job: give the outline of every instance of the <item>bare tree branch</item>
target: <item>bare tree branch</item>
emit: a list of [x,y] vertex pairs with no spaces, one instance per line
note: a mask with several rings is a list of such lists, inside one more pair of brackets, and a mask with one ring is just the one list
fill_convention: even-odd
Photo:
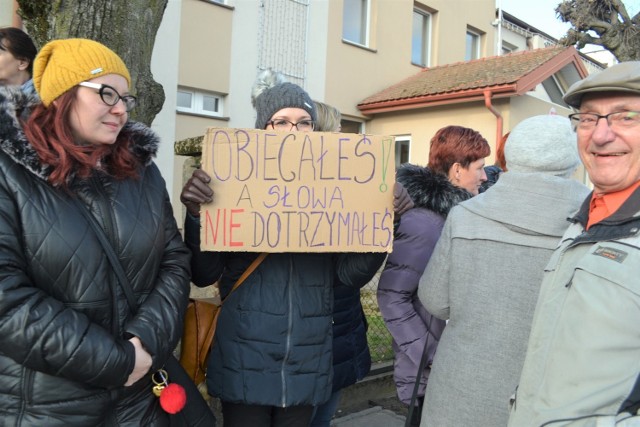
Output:
[[564,0],[555,8],[558,18],[563,22],[570,23],[572,27],[560,41],[564,45],[575,45],[579,50],[589,44],[601,46],[608,50],[620,61],[636,60],[640,59],[640,13],[631,18],[622,0]]

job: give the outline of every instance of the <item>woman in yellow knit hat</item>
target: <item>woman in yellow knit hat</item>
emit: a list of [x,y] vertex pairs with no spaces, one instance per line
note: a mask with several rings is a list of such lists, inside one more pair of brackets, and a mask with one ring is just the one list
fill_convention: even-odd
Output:
[[[35,59],[33,81],[41,102],[37,103],[17,90],[0,89],[0,322],[0,424],[15,426],[169,426],[169,416],[163,403],[152,392],[152,376],[167,363],[178,340],[189,294],[189,254],[177,229],[163,178],[153,161],[160,140],[147,126],[127,120],[137,100],[130,92],[130,74],[121,58],[99,42],[83,39],[54,40],[43,47]],[[119,281],[116,265],[122,265],[126,278]],[[110,246],[118,260],[110,261],[107,255]]]

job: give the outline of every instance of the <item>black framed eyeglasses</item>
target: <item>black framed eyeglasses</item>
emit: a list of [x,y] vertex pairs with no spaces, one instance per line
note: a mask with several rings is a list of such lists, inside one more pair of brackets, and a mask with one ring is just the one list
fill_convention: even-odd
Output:
[[115,106],[121,99],[123,102],[128,113],[137,105],[137,97],[130,95],[125,95],[123,96],[118,93],[116,89],[109,85],[87,82],[82,82],[77,85],[81,86],[96,89],[102,101],[109,106]]
[[637,126],[640,122],[640,111],[622,111],[620,112],[615,112],[604,115],[593,113],[575,113],[568,116],[575,130],[582,130],[587,131],[595,129],[599,120],[601,119],[605,119],[609,127],[613,130],[623,129]]
[[283,131],[290,131],[295,128],[299,131],[313,131],[315,126],[315,121],[308,119],[302,120],[296,123],[284,119],[268,120],[267,124],[272,126],[274,130]]

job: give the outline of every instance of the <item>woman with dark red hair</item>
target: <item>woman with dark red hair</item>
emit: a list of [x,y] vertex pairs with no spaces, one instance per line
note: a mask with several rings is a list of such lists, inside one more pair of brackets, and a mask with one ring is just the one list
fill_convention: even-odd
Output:
[[[147,126],[127,120],[137,101],[130,93],[131,78],[123,61],[106,46],[88,39],[53,40],[43,47],[34,63],[34,84],[41,101],[17,88],[0,87],[0,296],[0,415],[2,425],[45,426],[169,426],[169,414],[161,409],[159,399],[152,393],[154,373],[165,365],[180,338],[189,293],[190,255],[178,231],[162,176],[153,161],[160,140]],[[119,263],[128,282],[118,275]],[[107,257],[112,251],[115,261]]]
[[[484,170],[484,158],[490,154],[489,144],[477,131],[459,126],[448,126],[439,130],[431,140],[428,167],[409,164],[402,165],[398,170],[396,178],[407,190],[416,206],[403,214],[394,236],[394,248],[388,258],[379,282],[377,294],[380,311],[391,334],[395,357],[394,364],[394,377],[399,399],[406,404],[410,403],[416,381],[420,381],[418,393],[418,407],[412,412],[415,416],[411,425],[419,425],[422,402],[430,368],[445,322],[432,317],[417,298],[418,282],[430,258],[450,209],[458,203],[478,194],[480,186],[487,179]],[[425,370],[417,377],[420,361],[428,343],[428,359]]]

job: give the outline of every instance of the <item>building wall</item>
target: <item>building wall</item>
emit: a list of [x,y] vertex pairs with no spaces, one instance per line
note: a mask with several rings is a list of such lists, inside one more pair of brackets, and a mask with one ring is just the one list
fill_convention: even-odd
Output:
[[318,52],[323,60],[315,60],[316,51],[310,59],[311,65],[309,74],[315,86],[315,78],[324,80],[324,93],[312,92],[312,96],[335,105],[347,116],[365,118],[356,107],[361,100],[405,78],[420,72],[421,68],[411,63],[412,18],[415,5],[432,13],[432,26],[431,67],[464,60],[467,26],[484,33],[481,46],[481,56],[492,55],[496,29],[492,25],[495,4],[493,0],[457,0],[454,8],[448,0],[436,0],[417,2],[409,0],[372,0],[370,44],[365,48],[342,40],[343,1],[311,1],[312,11],[317,10],[316,3],[328,8],[328,18],[326,35],[318,31],[309,36],[312,41],[315,35],[326,39],[326,53]]
[[[176,92],[179,86],[200,91],[211,92],[226,97],[230,93],[231,71],[232,27],[233,10],[216,4],[198,0],[183,0],[179,14],[180,26],[183,30],[178,33],[179,48],[173,61],[177,63],[177,84],[172,87],[171,91]],[[225,108],[222,118],[215,118],[179,112],[175,113],[176,130],[172,140],[179,140],[203,135],[208,127],[214,126],[223,127],[228,126],[229,111]]]
[[169,0],[160,26],[157,34],[151,61],[151,69],[155,80],[163,86],[165,97],[165,102],[163,108],[155,118],[151,126],[154,131],[159,135],[161,143],[155,160],[167,184],[167,189],[175,211],[180,208],[179,194],[176,190],[177,183],[181,180],[181,175],[176,172],[173,144],[176,124],[175,115],[176,98],[177,74],[177,64],[175,60],[178,50],[178,39],[173,35],[180,30],[180,0]]
[[8,26],[12,26],[13,12],[13,4],[14,0],[0,0],[0,27]]
[[[497,138],[497,118],[486,107],[481,101],[476,103],[454,104],[426,109],[397,112],[377,115],[375,120],[369,124],[368,133],[382,135],[410,137],[410,162],[425,166],[428,160],[429,144],[430,140],[437,130],[447,125],[457,125],[471,128],[481,133],[491,146],[491,154],[486,160],[487,164],[494,164]],[[548,102],[531,95],[524,95],[520,97],[493,99],[492,104],[502,117],[502,135],[508,133],[521,121],[531,116],[549,114],[551,106],[555,109],[556,113],[565,116],[572,112],[568,109]]]
[[182,4],[180,20],[179,44],[180,48],[178,60],[179,83],[185,86],[210,90],[225,94],[229,94],[231,53],[232,47],[232,22],[234,10],[204,1],[184,0]]
[[[467,127],[474,129],[481,133],[490,144],[492,152],[491,157],[487,159],[487,164],[493,163],[493,158],[495,150],[496,118],[480,101],[475,103],[454,104],[426,109],[391,113],[377,116],[375,121],[370,122],[368,131],[373,134],[388,135],[410,135],[411,139],[409,162],[421,165],[426,165],[428,160],[429,142],[438,129],[450,125],[455,125]],[[508,100],[494,100],[493,105],[505,116],[509,115]]]
[[437,10],[437,25],[433,28],[436,36],[436,59],[432,65],[441,65],[464,61],[466,49],[466,32],[468,27],[478,31],[483,35],[480,52],[481,57],[494,56],[494,47],[497,28],[491,25],[495,18],[495,0],[458,0],[454,2],[446,0],[422,2]]
[[324,93],[319,94],[318,98],[334,105],[346,115],[363,118],[356,106],[364,98],[387,87],[391,84],[420,71],[419,67],[411,64],[411,25],[399,25],[401,22],[412,22],[413,1],[408,0],[372,0],[371,25],[368,47],[359,46],[342,39],[343,6],[341,1],[331,2],[327,39],[327,52],[325,75],[317,77],[324,80],[326,89]]

